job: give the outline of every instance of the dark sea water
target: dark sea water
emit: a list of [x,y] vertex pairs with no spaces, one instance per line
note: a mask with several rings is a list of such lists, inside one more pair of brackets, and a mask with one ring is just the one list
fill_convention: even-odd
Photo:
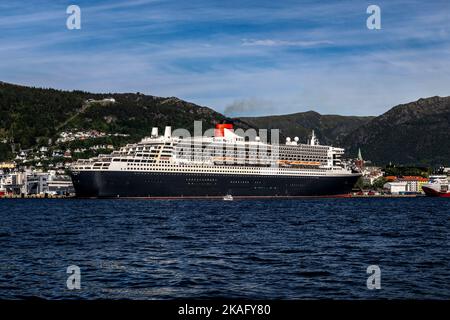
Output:
[[[224,202],[220,201],[86,200],[0,200],[0,299],[36,297],[52,299],[95,299],[99,298],[130,299],[215,298],[307,299],[316,298],[349,299],[431,299],[450,299],[450,199],[414,198],[396,199],[326,199],[243,201]],[[69,265],[78,265],[81,271],[81,290],[67,290],[66,282],[68,275],[65,271]],[[369,265],[378,265],[381,270],[381,290],[368,290],[366,269]]]

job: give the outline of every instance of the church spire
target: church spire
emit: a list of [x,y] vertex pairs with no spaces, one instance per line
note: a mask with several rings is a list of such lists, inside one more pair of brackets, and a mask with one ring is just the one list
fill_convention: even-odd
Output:
[[361,150],[362,149],[358,148],[358,158],[357,156],[358,160],[362,160],[361,161],[363,160],[361,152]]

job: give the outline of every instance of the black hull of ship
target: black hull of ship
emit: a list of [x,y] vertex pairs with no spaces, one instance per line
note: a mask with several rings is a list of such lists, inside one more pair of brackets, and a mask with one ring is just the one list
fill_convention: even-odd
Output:
[[269,176],[214,174],[202,174],[196,173],[188,174],[152,172],[88,171],[72,172],[72,179],[77,197],[86,198],[116,198],[120,197],[131,198],[209,198],[222,197],[229,194],[235,197],[283,197],[332,196],[344,196],[349,194],[360,175],[356,174],[337,176]]

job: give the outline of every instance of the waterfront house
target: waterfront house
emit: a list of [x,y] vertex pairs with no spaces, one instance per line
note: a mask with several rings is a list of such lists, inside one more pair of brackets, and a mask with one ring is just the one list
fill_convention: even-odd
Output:
[[407,192],[407,182],[393,181],[392,182],[388,182],[384,184],[383,189],[388,193],[396,195],[401,194]]
[[423,192],[422,187],[423,185],[428,183],[429,179],[421,177],[422,176],[403,176],[398,178],[398,181],[405,182],[407,183],[407,192],[417,193],[421,193]]

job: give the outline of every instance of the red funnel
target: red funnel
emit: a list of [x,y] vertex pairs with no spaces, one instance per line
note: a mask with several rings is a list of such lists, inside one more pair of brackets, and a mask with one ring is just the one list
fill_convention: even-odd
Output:
[[224,129],[234,130],[233,129],[233,125],[231,124],[216,124],[215,131],[215,137],[224,137]]

